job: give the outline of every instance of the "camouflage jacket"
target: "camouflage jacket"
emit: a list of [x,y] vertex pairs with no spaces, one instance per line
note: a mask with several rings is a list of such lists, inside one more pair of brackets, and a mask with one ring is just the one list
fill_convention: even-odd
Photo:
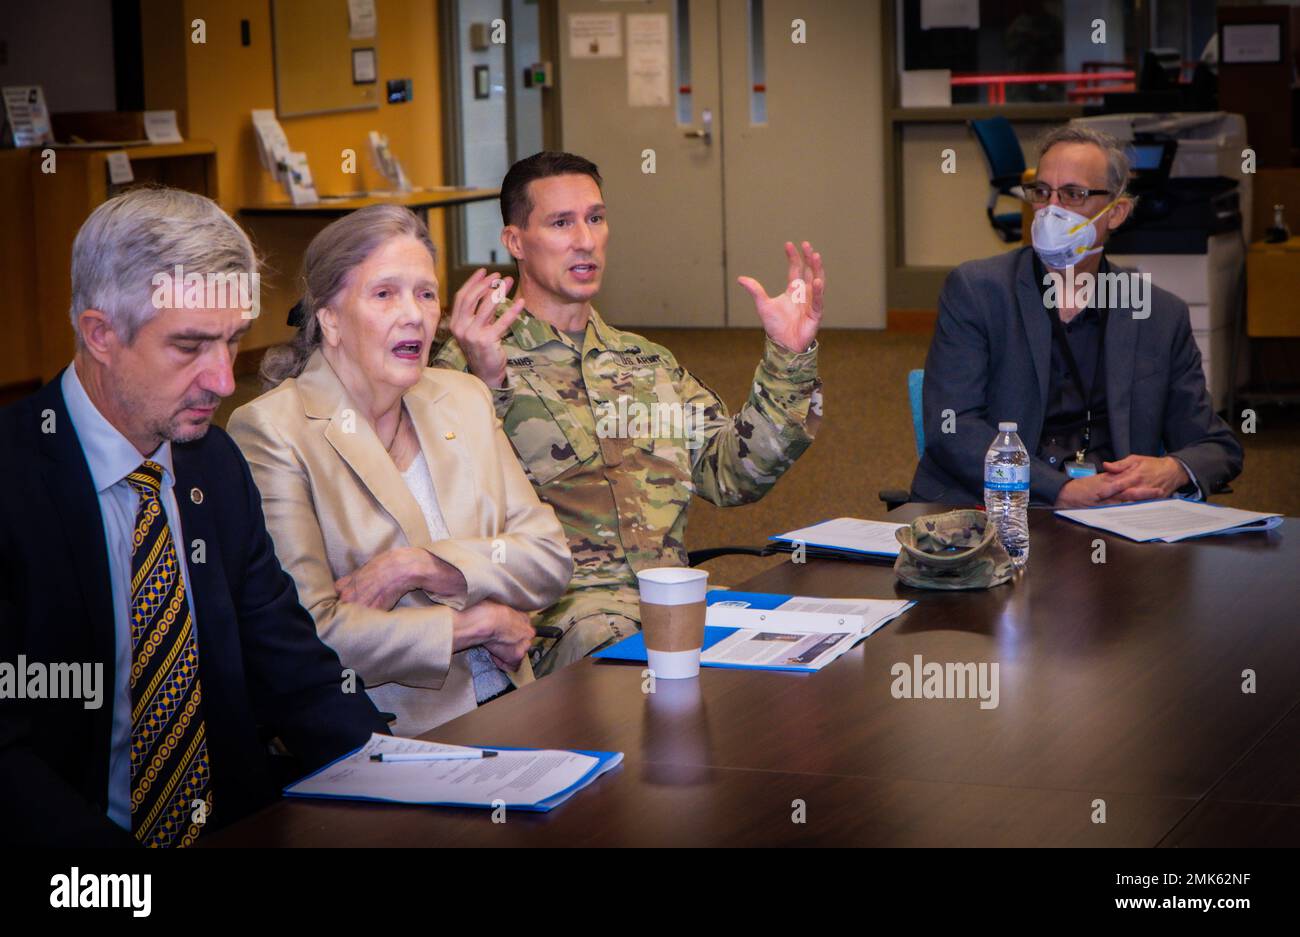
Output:
[[[508,386],[492,390],[498,416],[540,498],[552,505],[566,532],[576,567],[569,594],[559,605],[570,609],[576,591],[592,590],[588,611],[606,611],[637,619],[635,570],[687,563],[684,535],[689,500],[697,494],[722,507],[759,500],[810,444],[822,419],[821,383],[816,374],[817,345],[797,355],[768,340],[747,402],[733,417],[719,397],[680,365],[669,350],[640,336],[609,326],[593,309],[581,349],[567,335],[525,311],[506,336]],[[453,338],[435,356],[433,365],[467,370],[465,355]]]

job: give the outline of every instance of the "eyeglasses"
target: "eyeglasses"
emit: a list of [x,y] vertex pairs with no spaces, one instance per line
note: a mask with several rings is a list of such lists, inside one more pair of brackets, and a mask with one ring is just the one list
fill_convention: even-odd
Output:
[[1048,203],[1053,192],[1057,193],[1061,205],[1068,208],[1080,208],[1091,196],[1112,194],[1106,189],[1091,189],[1076,185],[1067,185],[1055,188],[1040,182],[1024,185],[1025,198],[1033,205],[1040,206]]

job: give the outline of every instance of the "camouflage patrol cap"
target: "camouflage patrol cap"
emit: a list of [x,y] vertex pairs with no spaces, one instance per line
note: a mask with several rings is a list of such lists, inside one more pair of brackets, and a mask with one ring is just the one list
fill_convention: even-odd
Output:
[[904,583],[919,588],[952,590],[986,588],[1004,583],[1010,579],[1013,569],[1012,561],[997,536],[996,529],[985,512],[969,509],[919,517],[895,533],[901,547],[894,569]]

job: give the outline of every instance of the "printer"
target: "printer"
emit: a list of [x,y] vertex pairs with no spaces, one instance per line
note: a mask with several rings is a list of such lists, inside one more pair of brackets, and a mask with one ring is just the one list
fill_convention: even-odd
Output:
[[1133,174],[1129,189],[1139,200],[1129,221],[1111,236],[1111,253],[1138,254],[1206,253],[1208,237],[1228,232],[1249,231],[1251,175],[1242,171],[1247,142],[1245,121],[1241,115],[1218,112],[1179,114],[1125,114],[1080,118],[1070,123],[1104,131],[1130,146]]

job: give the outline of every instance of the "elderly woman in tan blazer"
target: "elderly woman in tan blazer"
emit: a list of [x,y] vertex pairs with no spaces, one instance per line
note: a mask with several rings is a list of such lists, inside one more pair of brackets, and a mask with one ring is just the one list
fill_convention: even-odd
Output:
[[[396,714],[397,735],[418,735],[533,677],[527,654],[534,633],[527,612],[547,607],[565,591],[573,563],[554,510],[538,501],[500,427],[486,386],[469,375],[425,367],[439,317],[434,247],[423,223],[406,208],[373,205],[335,221],[314,238],[304,258],[304,321],[292,345],[268,352],[261,372],[272,390],[234,412],[227,427],[251,465],[280,562],[295,580],[300,600],[314,617],[321,637],[363,681],[377,707]],[[491,318],[493,285],[481,271],[456,295],[456,309]]]

